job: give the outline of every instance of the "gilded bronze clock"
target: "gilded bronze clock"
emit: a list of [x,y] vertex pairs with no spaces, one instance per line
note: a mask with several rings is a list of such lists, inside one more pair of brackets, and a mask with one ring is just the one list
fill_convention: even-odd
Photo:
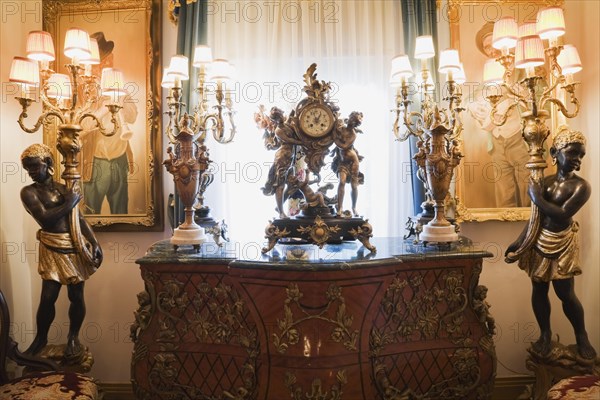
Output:
[[[360,158],[354,144],[363,115],[359,112],[352,112],[346,120],[340,118],[338,106],[330,99],[331,83],[317,80],[316,64],[312,63],[303,76],[305,85],[303,89],[307,96],[299,101],[288,116],[279,108],[273,106],[268,116],[264,113],[265,107],[261,107],[261,113],[255,116],[255,121],[266,130],[263,136],[267,148],[277,150],[268,174],[268,178],[262,190],[265,195],[274,195],[279,218],[270,221],[264,233],[269,243],[262,250],[263,254],[269,251],[278,243],[295,244],[312,243],[322,247],[327,243],[338,244],[347,240],[360,240],[366,248],[374,253],[375,247],[368,242],[372,234],[372,226],[357,211],[358,186],[364,176],[359,169]],[[321,181],[321,169],[328,164],[338,178],[338,186],[336,196],[328,196],[327,191],[334,188],[333,183]],[[344,189],[347,183],[351,184],[352,211],[343,211]],[[286,198],[297,199],[298,209],[287,208],[290,214],[286,214],[285,204]]]
[[335,120],[334,114],[326,104],[315,102],[316,103],[311,103],[304,107],[299,116],[299,122],[301,131],[307,135],[314,138],[320,138],[328,134],[334,126]]

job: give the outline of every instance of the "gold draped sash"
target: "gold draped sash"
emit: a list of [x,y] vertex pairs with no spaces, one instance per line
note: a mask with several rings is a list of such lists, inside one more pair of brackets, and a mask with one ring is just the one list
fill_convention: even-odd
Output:
[[71,235],[68,233],[53,233],[40,230],[38,233],[38,238],[40,242],[38,271],[43,280],[51,280],[56,281],[62,284],[75,284],[87,280],[97,269],[93,264],[87,263],[75,249]]
[[548,282],[552,280],[565,279],[581,274],[581,270],[579,264],[579,256],[578,225],[575,221],[569,227],[562,231],[558,232],[553,232],[543,228],[540,231],[534,246],[521,255],[519,259],[519,267],[528,273],[532,280]]

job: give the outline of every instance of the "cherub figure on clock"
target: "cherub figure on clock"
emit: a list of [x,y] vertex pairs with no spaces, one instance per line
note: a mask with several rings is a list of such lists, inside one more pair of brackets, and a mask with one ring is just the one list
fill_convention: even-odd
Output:
[[363,158],[359,154],[354,145],[357,136],[357,132],[361,132],[358,128],[362,122],[363,114],[355,111],[351,113],[345,125],[339,124],[337,129],[334,130],[333,137],[336,147],[332,153],[334,157],[332,164],[333,171],[337,174],[339,181],[337,199],[337,216],[344,216],[343,206],[343,202],[345,195],[345,187],[347,183],[351,183],[352,216],[359,217],[356,207],[358,196],[358,185],[364,183],[364,175],[359,170],[359,163]]
[[[339,116],[339,107],[329,99],[331,83],[317,80],[316,64],[312,64],[304,75],[304,91],[306,95],[287,116],[278,107],[273,107],[267,116],[263,105],[254,117],[258,127],[264,129],[263,138],[267,149],[276,151],[273,164],[270,169],[267,181],[262,189],[265,195],[275,195],[278,218],[270,222],[266,229],[267,246],[263,250],[263,254],[272,249],[276,243],[311,243],[322,247],[328,243],[339,243],[344,240],[359,240],[371,251],[376,251],[369,241],[372,234],[372,228],[368,221],[359,216],[357,210],[358,186],[365,179],[359,168],[360,157],[354,145],[363,116],[361,112],[352,112],[345,123]],[[333,155],[332,168],[338,176],[337,196],[329,197],[326,192],[335,185],[321,183],[321,168],[326,165],[326,156]],[[293,217],[288,216],[284,209],[284,203],[288,197],[297,198],[299,194],[301,198],[301,212]],[[344,212],[343,205],[346,183],[351,185],[352,212]],[[306,170],[298,171],[299,165],[305,166]],[[297,162],[302,158],[304,162]]]

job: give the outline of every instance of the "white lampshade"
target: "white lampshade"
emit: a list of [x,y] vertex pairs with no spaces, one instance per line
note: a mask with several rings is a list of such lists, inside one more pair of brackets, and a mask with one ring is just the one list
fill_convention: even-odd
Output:
[[72,59],[78,59],[76,60],[86,59],[91,56],[90,43],[90,39],[88,34],[86,31],[76,28],[70,28],[66,33],[64,48],[64,54],[68,57]]
[[175,85],[175,76],[171,74],[169,74],[169,69],[165,67],[163,74],[161,83],[161,87],[169,89],[174,87]]
[[71,82],[69,76],[65,74],[55,73],[50,76],[46,83],[47,87],[46,96],[50,98],[54,98],[58,100],[70,99],[72,95],[72,91]]
[[518,29],[518,38],[537,35],[539,36],[537,33],[537,27],[536,23],[526,23],[521,25],[520,25]]
[[454,81],[458,84],[462,84],[466,82],[466,75],[464,69],[463,63],[461,61],[460,65],[460,69],[454,74]]
[[392,59],[391,68],[390,78],[390,82],[393,86],[401,84],[402,78],[406,79],[413,76],[413,72],[408,55],[400,55]]
[[563,46],[563,49],[560,53],[557,58],[558,63],[562,70],[563,74],[573,74],[578,72],[582,70],[582,64],[577,50],[575,46],[568,44]]
[[229,79],[231,75],[231,68],[229,62],[225,59],[215,59],[211,65],[211,73],[210,80],[217,81],[224,81]]
[[543,65],[545,61],[543,43],[541,38],[537,35],[533,35],[527,36],[518,39],[515,54],[515,68],[525,69]]
[[126,90],[124,88],[124,77],[122,71],[114,68],[105,68],[102,70],[101,83],[101,89],[102,95],[112,96],[116,100],[119,96],[127,94]]
[[518,37],[518,25],[515,19],[511,17],[504,17],[495,22],[493,32],[492,46],[497,49],[510,49],[515,48]]
[[193,66],[197,68],[208,65],[213,61],[212,56],[212,51],[210,47],[206,45],[199,45],[195,47],[194,53]]
[[435,56],[435,51],[432,36],[427,35],[425,36],[420,36],[416,38],[415,51],[414,57],[417,59],[426,59],[431,58]]
[[484,84],[490,84],[494,83],[497,84],[502,83],[504,74],[504,69],[500,63],[493,59],[488,59],[484,65],[483,74],[483,80]]
[[189,61],[187,57],[182,55],[176,55],[171,57],[170,63],[168,69],[168,74],[172,75],[176,78],[178,78],[181,80],[189,80]]
[[14,57],[12,62],[11,67],[9,78],[9,82],[19,83],[25,85],[34,85],[39,84],[40,79],[38,63],[37,62],[24,57]]
[[91,38],[90,39],[90,56],[81,59],[80,62],[82,64],[92,65],[96,65],[100,64],[101,60],[100,57],[98,44],[97,39]]
[[26,47],[26,52],[27,58],[37,61],[55,61],[55,51],[52,37],[49,32],[41,31],[31,31],[28,35]]
[[565,34],[565,24],[563,10],[559,7],[550,7],[540,10],[537,14],[537,27],[536,25],[537,34],[543,39],[555,39]]
[[460,63],[458,50],[454,49],[444,49],[440,54],[440,63],[438,71],[442,73],[457,72],[460,68]]

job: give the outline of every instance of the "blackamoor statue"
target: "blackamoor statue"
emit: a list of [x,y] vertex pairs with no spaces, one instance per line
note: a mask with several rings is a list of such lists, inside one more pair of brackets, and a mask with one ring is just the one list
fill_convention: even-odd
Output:
[[[531,278],[533,287],[532,298],[533,310],[541,332],[539,339],[532,344],[531,350],[541,356],[547,356],[552,350],[550,319],[550,303],[548,294],[551,283],[562,304],[564,313],[574,328],[578,355],[585,359],[595,359],[596,353],[589,340],[584,321],[584,310],[574,291],[574,276],[581,274],[579,259],[578,223],[572,219],[590,197],[591,189],[590,184],[574,172],[579,170],[585,153],[585,137],[579,132],[564,128],[555,137],[550,152],[553,162],[557,167],[557,173],[547,177],[541,182],[530,181],[529,192],[531,199],[540,210],[542,215],[540,230],[534,245],[519,257],[518,264]],[[506,254],[513,252],[520,246],[525,235],[525,230],[518,239],[507,249]]]
[[[21,200],[28,213],[34,218],[41,228],[36,236],[40,242],[38,271],[42,279],[42,291],[36,317],[37,331],[33,342],[25,352],[31,354],[40,354],[47,344],[49,330],[55,316],[55,303],[63,285],[66,285],[70,302],[69,313],[70,325],[66,345],[62,353],[67,364],[88,364],[91,356],[79,340],[79,334],[85,315],[84,288],[85,282],[99,267],[103,257],[101,248],[90,226],[79,213],[73,213],[82,197],[78,191],[70,189],[65,185],[54,180],[55,167],[53,157],[49,147],[43,144],[32,144],[21,155],[22,165],[34,182],[21,190]],[[94,258],[86,258],[74,243],[80,235]],[[74,214],[79,218],[80,232],[73,232],[71,220]]]

